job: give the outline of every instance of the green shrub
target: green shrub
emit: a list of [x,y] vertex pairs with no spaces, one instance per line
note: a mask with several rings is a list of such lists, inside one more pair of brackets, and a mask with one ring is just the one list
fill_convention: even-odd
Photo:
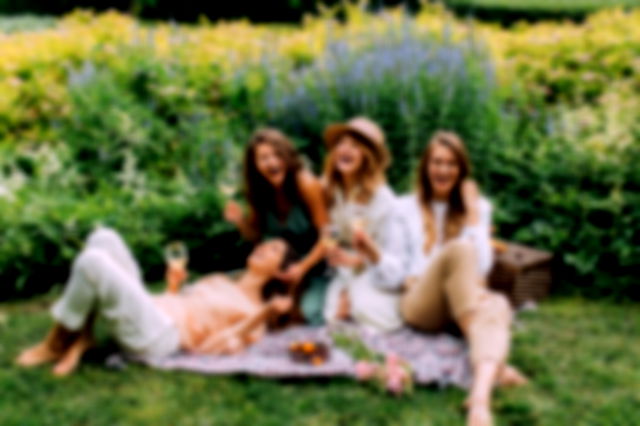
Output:
[[[405,189],[413,185],[413,170],[431,134],[438,129],[454,129],[469,141],[470,154],[477,163],[490,161],[489,154],[499,136],[500,106],[496,95],[491,61],[480,45],[469,39],[459,43],[448,39],[448,27],[440,39],[420,34],[408,19],[401,27],[391,27],[387,33],[356,40],[339,40],[329,46],[325,54],[311,65],[289,73],[270,73],[266,75],[263,109],[254,114],[259,117],[264,112],[264,120],[283,129],[298,138],[301,147],[317,166],[323,163],[324,145],[321,135],[325,126],[361,114],[367,115],[379,122],[386,132],[394,162],[388,173],[391,180],[398,189]],[[264,69],[276,69],[276,64],[265,64]]]
[[[322,130],[325,124],[365,113],[381,123],[387,134],[394,161],[388,174],[395,188],[402,192],[413,184],[413,171],[426,142],[434,130],[443,128],[458,131],[467,142],[475,167],[475,175],[495,203],[495,219],[500,236],[556,253],[556,290],[597,297],[640,298],[634,284],[634,268],[640,255],[640,217],[638,211],[640,176],[635,165],[640,153],[640,134],[637,99],[626,85],[613,93],[630,93],[630,100],[612,99],[611,91],[588,107],[592,124],[578,132],[566,127],[572,123],[584,123],[586,118],[568,107],[513,105],[507,109],[496,93],[490,64],[481,48],[471,41],[456,43],[415,36],[409,23],[402,31],[359,43],[337,42],[311,65],[289,73],[279,73],[276,64],[265,65],[264,106],[253,110],[255,116],[284,129],[295,137],[301,149],[318,165],[323,155]],[[614,112],[610,104],[620,105]]]
[[[582,28],[571,28],[552,56],[542,54],[554,46],[547,38],[541,49],[526,42],[532,34],[547,33],[548,24],[500,34],[506,59],[514,59],[514,79],[523,75],[525,92],[496,85],[492,60],[479,41],[461,38],[454,22],[437,34],[408,17],[400,21],[396,15],[369,21],[367,15],[349,31],[339,31],[327,48],[310,48],[296,38],[273,55],[251,56],[251,43],[243,44],[247,59],[230,68],[220,61],[191,61],[185,51],[163,56],[149,42],[110,43],[108,56],[97,46],[84,58],[63,48],[64,61],[33,63],[17,71],[21,80],[12,85],[16,108],[4,107],[0,120],[0,266],[3,275],[3,299],[43,291],[66,277],[69,262],[96,221],[112,226],[123,233],[153,280],[162,277],[161,245],[172,238],[185,239],[192,249],[194,272],[239,266],[247,250],[221,218],[216,182],[222,174],[237,167],[246,136],[258,125],[282,126],[319,170],[324,153],[321,131],[327,124],[365,113],[380,122],[387,133],[394,160],[388,177],[399,191],[410,189],[417,160],[434,129],[447,128],[459,132],[467,142],[475,167],[475,176],[495,203],[495,218],[500,236],[556,252],[558,278],[564,292],[576,290],[585,295],[640,299],[634,283],[640,248],[639,190],[640,100],[633,75],[629,75],[634,56],[623,50],[608,51],[614,36],[598,37],[629,30],[632,20],[618,13],[598,15],[599,23],[611,16],[629,27],[596,25],[585,44],[575,44],[570,34],[583,34]],[[588,62],[599,70],[598,86],[593,90],[579,82],[563,87],[564,77],[572,78],[571,56],[595,43],[597,52]],[[541,101],[533,93],[551,81],[564,94]],[[607,51],[620,60],[599,63]],[[625,84],[601,84],[606,75]],[[558,63],[565,64],[560,78],[553,71]],[[187,34],[165,32],[178,39]],[[128,24],[113,17],[124,29]],[[209,30],[214,40],[221,35]]]
[[93,196],[80,198],[64,193],[37,193],[32,190],[10,203],[0,200],[0,226],[3,230],[2,241],[0,245],[0,268],[3,278],[0,300],[22,297],[49,290],[53,285],[61,283],[67,278],[71,261],[81,248],[84,240],[94,227],[99,224],[112,227],[122,234],[146,273],[147,280],[155,281],[163,279],[163,262],[162,251],[163,245],[174,239],[184,240],[190,250],[190,269],[200,273],[239,267],[246,254],[246,247],[242,246],[237,234],[221,219],[221,199],[216,190],[200,191],[196,194],[178,193],[172,196],[161,196],[153,194],[138,199],[121,190],[103,188],[101,192]]
[[601,9],[616,7],[636,7],[640,5],[637,0],[516,0],[444,0],[444,3],[455,11],[462,14],[470,14],[481,19],[496,21],[509,24],[522,20],[535,21],[545,19],[561,19],[566,18],[580,20],[584,18],[589,14]]

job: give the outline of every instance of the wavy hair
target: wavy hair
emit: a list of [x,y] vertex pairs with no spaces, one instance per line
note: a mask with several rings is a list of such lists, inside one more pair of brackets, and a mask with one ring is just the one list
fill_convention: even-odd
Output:
[[434,197],[433,189],[429,178],[428,169],[433,152],[436,146],[442,146],[447,148],[453,153],[459,168],[459,175],[447,201],[448,205],[444,236],[445,241],[455,237],[460,233],[463,224],[466,211],[462,196],[461,187],[463,182],[471,174],[471,165],[467,151],[463,141],[456,133],[447,131],[438,131],[431,138],[422,156],[418,167],[417,180],[417,187],[418,197],[423,213],[424,226],[426,234],[424,252],[430,252],[436,240],[436,231],[431,204]]
[[285,177],[283,185],[283,189],[285,196],[291,205],[295,204],[301,197],[297,180],[298,173],[302,170],[303,164],[297,151],[284,133],[277,129],[271,128],[263,128],[258,130],[251,136],[245,153],[244,164],[245,191],[251,210],[251,224],[256,227],[260,236],[264,233],[265,220],[262,213],[269,210],[276,211],[275,188],[262,174],[257,167],[255,159],[258,147],[264,144],[270,145],[285,165]]
[[[385,182],[385,165],[380,162],[366,140],[356,132],[345,132],[338,137],[338,140],[347,135],[351,137],[358,142],[364,153],[363,163],[357,173],[356,181],[360,183],[356,189],[355,197],[358,202],[363,203],[367,203],[373,196],[378,186]],[[337,170],[335,158],[335,148],[339,143],[335,143],[327,155],[324,170],[324,176],[326,181],[328,204],[329,206],[333,205],[335,198],[335,191],[340,190],[344,191],[344,183],[340,172]]]

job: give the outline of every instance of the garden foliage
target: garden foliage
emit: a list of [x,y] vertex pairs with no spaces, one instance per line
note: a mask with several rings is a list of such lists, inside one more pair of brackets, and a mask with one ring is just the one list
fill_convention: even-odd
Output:
[[161,245],[174,237],[186,240],[193,250],[193,269],[200,272],[241,265],[244,248],[220,215],[222,200],[216,185],[217,178],[239,164],[243,143],[254,128],[261,125],[282,126],[319,171],[324,153],[321,134],[324,125],[364,113],[379,121],[386,131],[394,159],[388,178],[398,191],[410,190],[417,158],[433,130],[445,128],[459,132],[467,141],[475,166],[474,174],[494,204],[498,236],[553,251],[557,256],[557,281],[559,291],[578,291],[584,295],[640,298],[633,285],[640,252],[640,125],[640,98],[637,55],[640,50],[640,12],[606,11],[589,17],[585,24],[546,23],[505,29],[457,20],[438,7],[428,7],[412,18],[397,11],[374,16],[349,8],[345,25],[327,15],[307,20],[300,28],[259,26],[241,22],[192,26],[169,24],[143,25],[122,14],[77,12],[62,19],[54,28],[0,35],[0,269],[3,277],[2,298],[39,292],[63,280],[84,236],[99,222],[120,229],[153,280],[162,277]]

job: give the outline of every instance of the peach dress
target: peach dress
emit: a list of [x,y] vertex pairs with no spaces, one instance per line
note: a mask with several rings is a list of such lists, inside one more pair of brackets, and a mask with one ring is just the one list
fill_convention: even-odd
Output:
[[[181,347],[188,351],[198,351],[199,346],[211,336],[223,332],[256,314],[260,309],[259,305],[252,301],[239,289],[237,285],[223,275],[216,275],[201,280],[192,285],[186,286],[177,294],[167,293],[155,296],[155,304],[173,319],[180,333]],[[265,327],[261,326],[252,333],[248,339],[242,341],[242,346],[247,346],[262,336]]]

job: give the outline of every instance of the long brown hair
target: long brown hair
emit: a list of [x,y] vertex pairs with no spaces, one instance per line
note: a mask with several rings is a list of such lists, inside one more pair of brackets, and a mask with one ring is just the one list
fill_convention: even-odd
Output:
[[360,183],[354,198],[361,203],[367,203],[373,196],[378,186],[385,181],[385,165],[381,163],[366,140],[356,132],[346,132],[339,136],[332,148],[327,155],[325,162],[324,175],[326,181],[328,204],[330,207],[335,201],[335,191],[339,189],[344,192],[344,183],[340,172],[337,170],[335,158],[335,148],[338,144],[339,140],[345,136],[349,136],[358,142],[364,153],[363,163],[357,173],[356,179]]
[[302,170],[303,164],[296,149],[283,132],[273,128],[264,128],[256,131],[250,139],[245,154],[244,164],[245,186],[246,196],[251,208],[251,220],[261,236],[264,231],[265,221],[262,213],[267,210],[277,211],[275,189],[257,168],[255,158],[257,148],[263,144],[267,144],[275,150],[277,156],[284,162],[286,170],[282,189],[291,206],[301,199],[297,179],[298,173]]
[[426,239],[424,249],[428,254],[435,243],[436,237],[436,232],[431,203],[434,195],[429,176],[428,169],[432,154],[436,146],[443,146],[449,149],[455,156],[459,169],[459,176],[449,196],[444,236],[445,241],[458,235],[462,227],[466,211],[462,196],[461,187],[463,182],[471,174],[471,165],[466,148],[462,140],[456,133],[445,131],[438,131],[431,138],[420,160],[417,177],[417,186],[418,198],[422,209]]

